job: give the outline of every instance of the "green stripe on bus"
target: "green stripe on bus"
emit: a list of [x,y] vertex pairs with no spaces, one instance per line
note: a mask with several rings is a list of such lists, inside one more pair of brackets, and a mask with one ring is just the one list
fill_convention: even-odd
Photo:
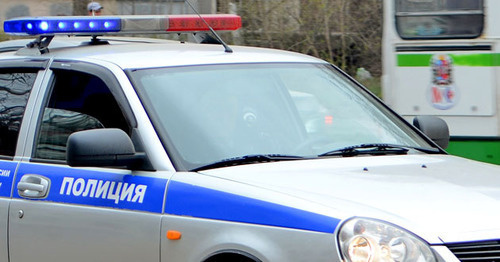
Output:
[[[482,66],[487,67],[496,66],[500,66],[500,53],[490,53],[488,54],[448,54],[452,59],[454,65],[459,66]],[[402,67],[425,67],[430,66],[430,61],[433,55],[434,54],[397,54],[397,66]]]
[[483,140],[466,139],[462,140],[452,140],[446,150],[450,154],[484,162],[500,165],[500,140]]
[[425,66],[429,66],[432,55],[428,54],[398,54],[397,57],[397,66],[406,67]]

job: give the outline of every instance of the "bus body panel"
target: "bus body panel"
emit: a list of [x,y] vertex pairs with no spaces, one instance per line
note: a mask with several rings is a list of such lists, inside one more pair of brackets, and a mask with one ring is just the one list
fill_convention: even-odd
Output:
[[[500,7],[500,1],[484,0],[482,8],[483,22],[481,34],[477,37],[446,36],[446,30],[442,36],[430,34],[419,37],[416,28],[415,35],[401,31],[410,27],[398,25],[399,18],[407,16],[425,21],[426,16],[430,23],[439,23],[439,12],[443,13],[443,22],[452,17],[469,13],[478,15],[479,10],[457,10],[456,6],[467,5],[467,1],[450,0],[446,1],[401,1],[398,7],[395,0],[384,0],[383,62],[382,91],[384,100],[395,110],[411,122],[416,115],[434,115],[443,118],[449,125],[451,137],[450,145],[447,150],[449,153],[491,163],[500,164],[500,78],[500,29],[496,12]],[[425,2],[422,8],[441,5],[442,10],[433,10],[431,15],[428,10],[419,10],[418,5]],[[441,22],[445,29],[461,29],[459,27]],[[414,28],[424,26],[418,24],[414,24]]]

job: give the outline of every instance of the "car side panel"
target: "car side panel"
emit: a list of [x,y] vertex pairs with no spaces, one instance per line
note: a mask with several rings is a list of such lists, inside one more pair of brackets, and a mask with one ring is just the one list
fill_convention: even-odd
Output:
[[[10,261],[83,261],[159,261],[158,245],[159,215],[108,209],[98,209],[90,207],[21,200],[13,200],[11,207],[14,212],[10,212]],[[20,210],[24,213],[22,218],[19,214]]]
[[[162,261],[203,261],[212,255],[222,252],[234,252],[247,254],[261,261],[339,261],[335,233],[342,218],[337,211],[308,202],[306,206],[301,199],[230,180],[222,179],[199,173],[188,173],[178,172],[170,179],[167,190],[161,237]],[[172,240],[167,237],[167,232],[171,230],[181,232],[182,236],[179,240]],[[303,252],[306,250],[318,250],[313,254]]]
[[17,162],[0,160],[0,262],[6,261],[5,262],[9,261],[8,258],[8,215],[12,184],[17,165]]
[[[9,217],[9,245],[11,262],[28,261],[159,261],[159,235],[162,207],[167,179],[145,177],[126,170],[75,168],[59,165],[36,163],[21,163],[17,173]],[[17,189],[22,177],[27,175],[34,176],[43,176],[51,182],[47,197],[39,199],[24,196]]]
[[8,224],[8,214],[9,202],[10,202],[8,198],[0,198],[0,262],[5,262],[9,261],[8,258],[8,236],[7,232]]
[[[340,261],[337,251],[335,238],[334,234],[259,225],[216,220],[195,218],[184,216],[165,216],[162,221],[162,238],[161,243],[162,262],[200,262],[218,253],[233,252],[249,255],[263,262],[268,261],[285,261],[289,262],[310,261],[325,262]],[[169,240],[165,234],[170,230],[182,232],[181,240]],[[316,250],[312,254],[310,250]]]

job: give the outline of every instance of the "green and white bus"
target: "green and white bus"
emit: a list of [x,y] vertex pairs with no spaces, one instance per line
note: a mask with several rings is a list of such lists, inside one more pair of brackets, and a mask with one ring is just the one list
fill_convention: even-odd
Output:
[[384,0],[383,69],[382,83],[384,100],[395,110],[409,120],[418,115],[432,115],[439,116],[447,122],[450,128],[451,140],[447,151],[453,154],[491,163],[500,164],[500,15],[500,0]]

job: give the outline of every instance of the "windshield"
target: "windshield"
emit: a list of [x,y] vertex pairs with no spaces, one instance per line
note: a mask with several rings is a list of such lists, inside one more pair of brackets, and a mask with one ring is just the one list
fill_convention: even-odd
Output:
[[229,65],[211,65],[137,70],[131,71],[130,75],[143,102],[176,166],[181,169],[191,170],[222,160],[251,155],[278,155],[314,157],[335,149],[353,145],[378,143],[404,145],[412,147],[431,148],[429,144],[376,100],[340,73],[332,65],[318,64],[233,64]]

